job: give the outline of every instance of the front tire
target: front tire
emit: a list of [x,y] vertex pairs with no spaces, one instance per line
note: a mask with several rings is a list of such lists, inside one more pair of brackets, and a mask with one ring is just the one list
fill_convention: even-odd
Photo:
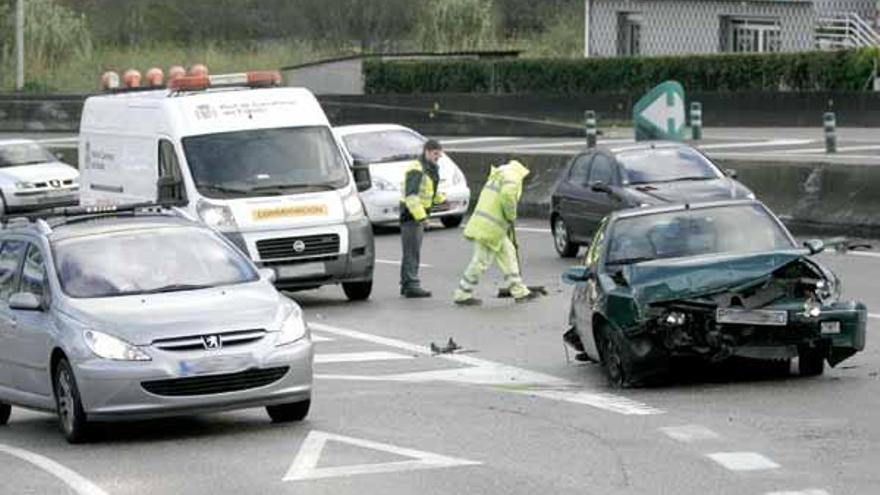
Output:
[[824,373],[824,368],[825,354],[821,347],[803,347],[799,349],[798,358],[798,367],[799,375],[804,377],[819,376]]
[[0,426],[7,424],[11,414],[11,406],[8,404],[0,403]]
[[597,328],[597,341],[600,358],[600,362],[609,384],[612,388],[625,388],[631,385],[631,365],[628,358],[623,353],[619,343],[619,339],[612,334],[613,330],[609,330],[607,325],[602,325]]
[[554,242],[554,247],[561,258],[571,258],[576,256],[579,249],[578,245],[571,242],[570,232],[562,216],[557,215],[552,222],[552,231]]
[[56,365],[53,375],[57,411],[60,429],[67,441],[72,444],[84,442],[88,437],[88,425],[86,415],[83,409],[80,397],[72,369],[68,361],[62,358]]
[[464,216],[444,216],[440,218],[440,219],[445,228],[456,228],[460,226],[463,221]]
[[307,417],[310,407],[311,400],[309,399],[299,402],[276,405],[266,406],[266,410],[273,423],[280,423],[296,421],[302,421]]
[[343,283],[342,286],[344,292],[349,301],[362,301],[368,299],[371,294],[373,282],[372,280],[364,282],[353,282]]

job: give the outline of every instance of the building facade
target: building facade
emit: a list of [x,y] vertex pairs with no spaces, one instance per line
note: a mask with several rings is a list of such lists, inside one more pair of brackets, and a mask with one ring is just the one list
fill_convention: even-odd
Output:
[[867,27],[876,28],[880,3],[876,0],[586,0],[589,19],[588,48],[590,56],[633,56],[757,52],[792,52],[813,50],[820,47],[816,36],[831,19],[845,19],[849,22],[864,22]]

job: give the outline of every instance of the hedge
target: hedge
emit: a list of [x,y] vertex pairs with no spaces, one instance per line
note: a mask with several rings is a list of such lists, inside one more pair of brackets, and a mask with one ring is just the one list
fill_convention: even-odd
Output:
[[690,91],[862,91],[867,88],[876,58],[880,57],[878,48],[846,51],[773,54],[731,54],[686,56],[578,59],[528,59],[413,61],[366,61],[364,69],[366,91],[371,94],[404,93],[481,93],[514,94],[528,93],[575,94],[645,91],[665,80],[678,80]]

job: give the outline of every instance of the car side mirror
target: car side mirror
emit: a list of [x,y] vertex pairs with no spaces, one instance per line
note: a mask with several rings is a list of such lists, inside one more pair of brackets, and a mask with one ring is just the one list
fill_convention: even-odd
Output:
[[35,294],[28,292],[19,292],[12,295],[9,300],[9,305],[10,309],[19,310],[34,311],[42,309],[42,304],[39,298]]
[[725,169],[724,171],[724,175],[733,179],[736,179],[738,176],[738,172],[734,169]]
[[571,267],[562,274],[562,282],[569,285],[577,285],[582,284],[590,280],[593,276],[587,267]]
[[825,243],[820,239],[812,239],[804,242],[804,245],[808,250],[811,255],[820,254],[825,248]]
[[157,179],[157,204],[166,205],[172,206],[177,205],[185,205],[187,201],[187,197],[183,179],[179,177],[167,176],[162,176]]
[[369,164],[361,160],[355,159],[351,167],[355,182],[358,192],[363,192],[369,190],[372,186],[372,182]]
[[271,283],[275,282],[277,277],[275,269],[270,268],[259,268],[258,271],[260,278],[267,281]]
[[590,190],[594,192],[610,194],[612,193],[611,187],[601,181],[595,181],[590,184]]

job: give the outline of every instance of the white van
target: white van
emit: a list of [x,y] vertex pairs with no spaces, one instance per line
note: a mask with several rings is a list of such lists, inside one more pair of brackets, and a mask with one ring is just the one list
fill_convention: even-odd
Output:
[[295,290],[314,288],[327,284],[341,284],[349,300],[363,300],[370,296],[375,257],[372,230],[357,192],[371,187],[367,168],[353,170],[330,128],[329,122],[315,97],[307,89],[273,87],[279,79],[259,77],[265,73],[182,78],[172,82],[170,89],[144,91],[130,90],[87,98],[80,123],[79,154],[82,205],[98,205],[153,201],[177,204],[192,216],[221,232],[260,266],[274,268],[277,288]]

